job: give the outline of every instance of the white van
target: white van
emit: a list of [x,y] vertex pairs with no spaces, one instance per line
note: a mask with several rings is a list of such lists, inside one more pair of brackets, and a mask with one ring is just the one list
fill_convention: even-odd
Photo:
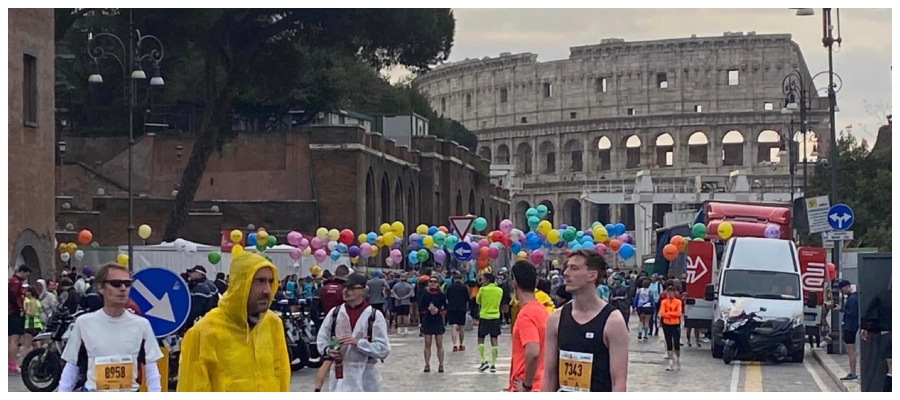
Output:
[[723,253],[721,271],[715,282],[707,286],[705,296],[708,301],[714,301],[714,310],[712,329],[712,354],[714,358],[722,358],[724,343],[721,335],[730,310],[739,302],[747,312],[755,312],[764,319],[789,318],[794,322],[794,329],[792,333],[792,348],[789,349],[793,362],[802,362],[805,348],[804,303],[801,287],[801,273],[797,249],[794,243],[789,240],[741,237],[728,240]]

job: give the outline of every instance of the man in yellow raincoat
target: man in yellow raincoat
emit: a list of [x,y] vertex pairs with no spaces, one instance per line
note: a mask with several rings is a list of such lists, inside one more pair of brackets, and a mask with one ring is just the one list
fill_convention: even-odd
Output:
[[[535,289],[535,300],[542,305],[547,310],[548,314],[552,314],[555,309],[555,305],[549,295],[539,289]],[[511,300],[511,325],[514,325],[517,315],[521,308],[521,306],[514,296]]]
[[261,256],[248,252],[244,252],[233,259],[230,269],[229,287],[216,308],[208,313],[188,331],[181,346],[177,392],[288,392],[291,373],[282,321],[268,308],[277,291],[279,281],[276,267]]

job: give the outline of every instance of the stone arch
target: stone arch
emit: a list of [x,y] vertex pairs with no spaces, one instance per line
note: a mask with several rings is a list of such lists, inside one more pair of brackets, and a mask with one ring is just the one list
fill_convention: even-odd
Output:
[[510,152],[509,147],[505,144],[500,144],[497,149],[497,153],[493,162],[496,164],[501,164],[508,165],[510,162]]
[[665,132],[658,135],[655,140],[656,154],[656,167],[674,167],[674,144],[674,140],[671,134]]
[[779,163],[781,159],[779,152],[781,148],[781,134],[774,130],[767,129],[760,132],[757,136],[757,161],[756,159],[757,164],[764,163]]
[[626,158],[625,168],[633,169],[641,167],[641,154],[642,142],[639,136],[634,134],[622,139],[622,144],[625,146]]
[[480,204],[480,213],[477,215],[488,219],[489,219],[491,214],[486,214],[487,209],[486,211],[485,203],[484,199],[481,199]]
[[391,198],[390,187],[388,178],[387,174],[384,174],[381,184],[381,191],[380,195],[381,205],[381,223],[390,223],[390,209],[391,211],[390,202]]
[[478,151],[479,156],[489,161],[493,161],[490,147],[486,146],[482,146]]
[[464,215],[463,212],[463,203],[461,191],[458,191],[456,199],[456,207],[455,212],[456,210],[456,215]]
[[470,189],[470,192],[468,196],[468,210],[467,214],[474,215],[475,215],[476,211],[476,201],[474,191],[474,189]]
[[568,172],[581,172],[584,170],[583,157],[583,143],[581,140],[571,139],[565,143],[564,147],[565,161],[564,161],[568,168]]
[[394,215],[391,221],[402,221],[403,217],[404,209],[404,205],[403,184],[401,178],[398,177],[396,183],[393,195],[394,197]]
[[547,220],[548,220],[556,226],[555,219],[556,211],[555,213],[555,208],[553,202],[548,199],[545,199],[538,204],[541,205],[545,205],[548,209]]
[[54,264],[54,251],[52,237],[39,235],[34,230],[27,228],[19,232],[8,259],[10,273],[14,272],[17,267],[22,264],[28,265],[32,272],[29,278],[30,283],[39,279],[53,279],[56,275],[56,264]]
[[527,142],[522,142],[517,147],[515,158],[516,170],[520,175],[530,175],[533,173],[532,164],[533,149]]
[[556,167],[557,159],[557,150],[555,144],[548,140],[545,140],[540,144],[538,154],[539,152],[539,167],[542,174],[555,174],[557,169]]
[[366,229],[374,229],[377,223],[376,200],[376,189],[373,172],[370,167],[366,177],[366,201],[365,206],[366,210],[365,215],[365,223]]
[[743,165],[744,161],[743,155],[744,137],[742,133],[736,130],[732,130],[723,135],[722,148],[723,146],[722,155],[723,166],[739,166]]
[[819,137],[812,131],[808,131],[806,135],[806,139],[804,142],[803,132],[801,131],[795,134],[795,140],[798,144],[798,162],[803,162],[805,161],[810,162],[817,161],[818,157],[818,141]]
[[516,212],[513,219],[516,227],[521,230],[527,231],[528,229],[527,221],[525,215],[526,211],[530,208],[530,204],[526,201],[522,200],[516,203]]
[[690,135],[688,139],[688,145],[689,163],[698,163],[704,165],[708,165],[708,155],[709,141],[707,135],[701,131],[697,131]]
[[407,219],[403,222],[407,226],[415,226],[421,221],[418,217],[416,199],[414,187],[411,184],[408,190],[406,203],[407,209]]
[[581,229],[581,205],[579,200],[572,198],[565,200],[563,207],[564,213],[563,217],[559,223],[564,223],[577,229]]
[[597,171],[607,171],[611,170],[612,142],[607,136],[602,136],[596,140],[595,146]]

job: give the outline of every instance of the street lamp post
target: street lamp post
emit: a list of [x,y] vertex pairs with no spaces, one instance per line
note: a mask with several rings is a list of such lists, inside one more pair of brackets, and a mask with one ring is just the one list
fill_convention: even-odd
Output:
[[[129,269],[133,269],[134,206],[133,167],[134,127],[134,108],[136,104],[136,80],[143,80],[148,78],[142,68],[143,61],[149,61],[154,69],[154,75],[149,81],[151,87],[160,87],[165,84],[160,74],[159,63],[163,60],[164,50],[163,45],[157,37],[150,35],[143,35],[138,31],[134,29],[133,18],[133,11],[129,9],[129,32],[127,48],[121,39],[116,35],[110,33],[88,34],[88,54],[93,61],[95,70],[88,78],[89,83],[96,84],[103,84],[103,79],[99,72],[98,66],[101,59],[111,59],[116,61],[122,69],[126,92],[126,103],[128,107],[129,121],[129,138],[127,171],[128,189],[128,205],[129,211],[127,231],[127,240],[129,264]],[[102,38],[109,38],[121,49],[122,57],[117,54],[119,49],[114,52],[107,52],[95,41]],[[155,42],[156,47],[145,54],[141,53],[141,47],[145,42],[151,45]]]
[[59,159],[59,186],[58,190],[61,197],[63,194],[63,186],[65,181],[63,177],[64,171],[64,160],[66,149],[67,144],[64,140],[60,140],[57,144],[58,145]]

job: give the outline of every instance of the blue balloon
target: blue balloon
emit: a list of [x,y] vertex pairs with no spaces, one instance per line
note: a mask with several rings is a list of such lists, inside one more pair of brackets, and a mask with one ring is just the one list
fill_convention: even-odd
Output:
[[622,223],[617,223],[615,226],[617,236],[625,234],[626,230],[626,228],[624,224]]
[[342,243],[338,243],[338,244],[336,247],[336,251],[338,251],[340,253],[347,253],[348,251],[348,246]]
[[614,232],[616,232],[616,228],[614,224],[609,223],[604,226],[607,231],[608,235],[612,237],[615,236],[619,236]]
[[518,254],[522,249],[522,245],[518,242],[512,242],[510,246],[510,252],[514,254]]
[[529,232],[525,235],[525,239],[526,241],[533,240],[534,238],[538,238],[537,233],[533,232]]
[[335,251],[332,251],[330,256],[333,261],[338,261],[341,255],[337,250],[333,250]]
[[619,249],[618,254],[623,260],[627,260],[634,256],[634,247],[629,244],[622,244],[620,248]]
[[415,265],[419,263],[418,262],[417,252],[410,252],[408,255],[408,260],[411,264]]
[[542,245],[542,240],[538,237],[536,237],[531,240],[526,240],[526,245],[529,250],[535,250],[539,249]]
[[371,245],[375,245],[377,241],[377,237],[378,235],[374,232],[369,232],[367,235],[367,242]]
[[588,243],[593,244],[593,239],[590,235],[586,235],[581,238],[581,242],[584,243]]
[[428,230],[428,235],[430,235],[432,236],[440,230],[436,227],[434,226],[430,226]]
[[580,240],[584,235],[584,232],[580,230],[576,232],[576,238]]
[[568,243],[569,248],[571,249],[576,246],[578,246],[580,245],[578,241],[577,240],[573,240]]
[[257,237],[256,233],[250,233],[247,237],[247,244],[250,246],[256,246],[257,244]]
[[571,251],[577,251],[582,249],[582,246],[579,244],[575,244],[574,246],[570,246]]

